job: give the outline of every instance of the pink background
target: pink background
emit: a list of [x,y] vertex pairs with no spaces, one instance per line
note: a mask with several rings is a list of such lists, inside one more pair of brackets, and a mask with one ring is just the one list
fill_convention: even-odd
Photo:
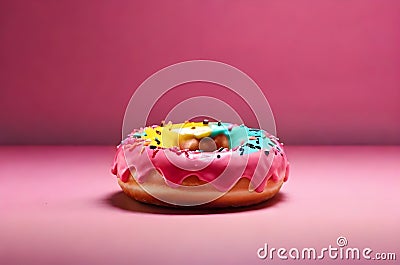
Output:
[[[44,0],[40,1],[2,0],[0,4],[0,145],[48,144],[103,145],[108,146],[0,146],[0,264],[253,264],[292,263],[257,259],[256,250],[268,242],[273,247],[314,247],[318,249],[334,243],[338,235],[347,237],[350,247],[370,247],[376,252],[395,252],[400,259],[400,218],[398,188],[400,184],[400,146],[292,146],[315,144],[359,144],[400,145],[400,0],[325,0],[223,1]],[[110,171],[116,144],[120,141],[123,115],[129,100],[137,87],[150,75],[168,65],[193,59],[210,59],[230,64],[242,70],[257,82],[267,97],[275,115],[279,137],[285,142],[291,168],[289,180],[276,197],[265,203],[250,208],[213,211],[175,210],[145,205],[129,199],[122,193]],[[178,87],[162,98],[150,116],[151,122],[158,123],[173,106],[190,96],[213,95],[237,106],[241,100],[219,86],[197,83]],[[322,264],[339,262],[326,259],[322,261],[296,261],[292,264]],[[348,264],[365,264],[365,261],[344,261]],[[240,110],[247,118],[249,109],[244,107]],[[379,262],[375,264],[396,264],[396,261]]]
[[[0,144],[115,144],[119,142],[124,110],[135,89],[149,76],[160,69],[174,63],[196,59],[209,59],[228,63],[244,71],[258,83],[269,100],[277,122],[278,134],[287,144],[400,144],[400,2],[395,0],[309,1],[288,0],[284,1],[165,1],[50,1],[36,1],[6,0],[0,3]],[[164,113],[180,100],[197,93],[177,88],[162,100],[171,104],[158,104],[155,113]],[[162,116],[154,114],[153,119],[157,124]],[[209,86],[204,85],[204,90],[213,91]]]

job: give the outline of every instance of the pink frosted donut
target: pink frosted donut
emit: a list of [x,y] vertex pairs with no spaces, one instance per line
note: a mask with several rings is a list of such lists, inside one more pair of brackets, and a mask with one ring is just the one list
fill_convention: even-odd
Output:
[[260,129],[249,128],[243,125],[218,122],[209,122],[205,120],[201,122],[188,122],[177,124],[172,123],[152,126],[135,130],[118,146],[112,169],[112,173],[118,177],[118,182],[124,192],[129,196],[139,201],[153,204],[169,206],[222,207],[237,206],[245,206],[262,202],[274,196],[288,178],[289,170],[289,164],[282,145],[276,137]]

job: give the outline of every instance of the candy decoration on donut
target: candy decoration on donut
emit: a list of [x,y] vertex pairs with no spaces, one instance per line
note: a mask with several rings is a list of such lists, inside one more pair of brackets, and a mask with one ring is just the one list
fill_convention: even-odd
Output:
[[[261,129],[251,128],[241,125],[224,122],[212,122],[205,120],[201,122],[164,123],[134,130],[117,148],[117,152],[111,172],[118,177],[118,182],[124,192],[129,196],[143,202],[167,206],[227,207],[234,206],[244,206],[262,202],[271,198],[278,193],[283,183],[287,181],[289,174],[289,164],[281,142],[278,138]],[[197,203],[198,197],[209,195],[220,191],[221,196],[204,203]],[[189,186],[198,188],[194,193],[178,187]],[[228,171],[229,165],[229,176],[222,181],[217,179]]]

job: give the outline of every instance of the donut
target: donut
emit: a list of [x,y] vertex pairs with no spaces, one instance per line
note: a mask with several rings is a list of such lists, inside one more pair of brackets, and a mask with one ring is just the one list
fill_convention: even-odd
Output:
[[138,201],[155,205],[178,207],[206,207],[214,208],[247,206],[263,202],[275,196],[289,176],[289,164],[281,142],[278,138],[261,129],[225,122],[212,122],[205,120],[201,122],[187,121],[175,124],[162,122],[161,124],[133,130],[117,147],[116,153],[111,171],[117,177],[118,183],[124,193]]

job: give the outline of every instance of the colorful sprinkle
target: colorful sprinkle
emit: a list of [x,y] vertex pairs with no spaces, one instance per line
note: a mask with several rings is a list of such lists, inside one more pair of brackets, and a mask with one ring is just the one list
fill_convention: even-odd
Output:
[[152,156],[153,159],[155,156],[159,150],[159,149],[155,150],[154,149]]

